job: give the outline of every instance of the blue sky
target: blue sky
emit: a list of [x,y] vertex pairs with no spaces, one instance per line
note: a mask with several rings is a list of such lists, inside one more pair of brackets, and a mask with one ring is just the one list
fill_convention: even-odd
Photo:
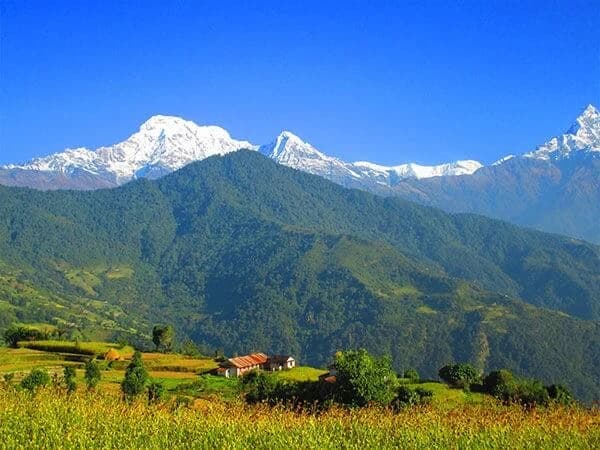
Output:
[[0,163],[23,161],[68,147],[109,145],[124,139],[152,114],[176,114],[201,124],[218,124],[236,136],[259,144],[269,142],[283,129],[289,129],[326,152],[350,160],[364,159],[385,164],[408,162],[435,163],[468,158],[490,162],[506,154],[526,151],[565,129],[588,103],[600,104],[600,5],[597,0],[585,1],[370,2],[168,1],[0,1]]

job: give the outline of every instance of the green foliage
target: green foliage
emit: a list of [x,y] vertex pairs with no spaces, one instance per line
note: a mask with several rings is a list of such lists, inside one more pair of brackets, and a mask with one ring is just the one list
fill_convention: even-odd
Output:
[[84,380],[85,378],[86,385],[88,389],[93,389],[97,386],[101,379],[101,373],[99,364],[97,360],[94,358],[87,361],[85,365]]
[[[77,387],[76,378],[76,372],[74,366],[65,366],[63,370],[63,379],[68,393],[74,393]],[[86,379],[87,382],[87,376]],[[88,386],[89,388],[89,383]]]
[[438,373],[439,377],[447,383],[454,387],[465,389],[469,389],[471,385],[480,379],[480,373],[472,365],[465,363],[461,363],[457,364],[451,364],[441,367]]
[[60,332],[57,327],[46,325],[36,325],[14,324],[4,331],[4,339],[7,344],[13,347],[17,346],[18,342],[23,341],[30,341],[50,339],[50,338],[59,336]]
[[502,397],[503,393],[508,391],[510,387],[514,382],[514,378],[513,374],[509,371],[505,369],[500,369],[502,370],[493,371],[488,374],[483,380],[483,387],[484,391],[496,397]]
[[4,373],[3,376],[4,383],[7,385],[9,385],[11,384],[13,379],[14,379],[14,373],[10,372],[12,373]]
[[547,387],[548,394],[550,399],[554,402],[558,404],[565,405],[569,405],[574,403],[574,398],[571,392],[564,385],[560,384],[554,384]]
[[336,353],[334,364],[336,371],[336,396],[338,401],[347,404],[361,406],[371,403],[389,404],[394,397],[394,392],[397,382],[396,376],[392,368],[390,359],[386,357],[376,358],[363,349],[343,351]]
[[400,386],[398,389],[397,395],[392,402],[393,409],[400,409],[406,407],[420,405],[425,405],[430,403],[433,396],[433,391],[421,387],[413,388],[415,389],[405,386]]
[[600,317],[599,248],[585,243],[524,229],[478,216],[449,214],[407,202],[344,189],[319,178],[282,167],[253,152],[238,152],[224,157],[207,159],[156,181],[140,180],[114,190],[42,192],[0,187],[0,330],[17,321],[77,324],[85,339],[95,335],[105,339],[120,336],[146,347],[151,343],[144,334],[157,322],[177,324],[179,334],[207,347],[240,354],[259,349],[269,353],[290,353],[309,365],[324,366],[336,349],[350,347],[392,354],[394,368],[413,367],[425,378],[431,378],[448,359],[471,362],[479,368],[502,367],[547,380],[564,380],[579,397],[600,398],[599,386],[600,330],[592,319]]
[[50,376],[47,371],[40,369],[34,369],[27,375],[22,379],[20,385],[22,388],[31,392],[34,392],[41,387],[47,386],[51,382]]
[[149,379],[149,375],[144,366],[141,353],[137,350],[133,355],[132,359],[125,372],[125,376],[121,384],[121,390],[126,397],[131,399],[142,393],[145,389]]
[[154,325],[152,332],[152,340],[155,345],[157,350],[170,351],[172,347],[173,343],[174,335],[175,335],[173,326],[169,325]]
[[257,370],[254,370],[244,374],[241,380],[242,388],[244,392],[246,402],[251,403],[258,403],[267,401],[273,403],[277,402],[280,398],[281,382],[274,377]]
[[161,402],[164,398],[166,394],[166,390],[164,384],[159,382],[151,382],[148,386],[147,390],[148,400],[149,403],[157,403]]
[[420,377],[418,373],[415,369],[411,368],[405,370],[403,376],[405,378],[411,381],[412,382],[416,382],[420,380]]

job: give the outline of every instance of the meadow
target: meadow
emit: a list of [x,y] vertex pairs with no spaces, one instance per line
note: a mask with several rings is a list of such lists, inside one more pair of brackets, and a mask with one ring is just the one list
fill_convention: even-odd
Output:
[[302,413],[264,406],[232,405],[220,401],[199,399],[187,406],[176,407],[174,403],[151,405],[141,401],[129,404],[104,391],[89,393],[81,391],[69,396],[52,388],[43,389],[35,395],[5,387],[0,389],[0,447],[5,448],[230,448],[516,448],[597,448],[600,444],[600,417],[597,411],[575,408],[557,408],[528,411],[515,407],[465,405],[451,409],[441,409],[434,406],[407,409],[398,413],[378,408],[348,409],[332,409],[320,414]]

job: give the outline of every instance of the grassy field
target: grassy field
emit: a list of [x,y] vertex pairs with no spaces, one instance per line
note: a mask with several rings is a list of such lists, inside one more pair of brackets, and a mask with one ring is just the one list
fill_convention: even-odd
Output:
[[[77,379],[79,383],[83,385],[83,364],[90,356],[103,356],[110,348],[116,348],[123,360],[113,362],[110,366],[101,360],[102,376],[99,388],[108,392],[119,392],[120,384],[124,377],[125,369],[133,352],[131,347],[121,347],[116,344],[101,342],[80,342],[76,348],[75,342],[61,341],[38,341],[27,343],[16,349],[0,347],[0,374],[13,373],[17,381],[34,368],[43,368],[52,374],[62,375],[63,367],[69,365],[76,367]],[[175,390],[179,385],[193,382],[198,380],[200,375],[207,374],[219,365],[211,358],[193,358],[188,356],[176,354],[144,353],[143,358],[144,363],[152,379],[163,383],[168,390]]]
[[597,448],[600,444],[600,417],[597,411],[578,409],[552,409],[529,412],[516,408],[467,405],[451,410],[432,407],[406,410],[399,413],[373,408],[350,410],[334,409],[318,415],[261,406],[230,405],[216,400],[198,400],[186,407],[177,407],[173,404],[150,406],[143,402],[128,404],[104,392],[90,393],[80,392],[70,397],[62,392],[51,389],[40,390],[35,396],[9,388],[0,388],[0,448],[149,448],[153,449],[172,448],[323,448],[327,449],[348,448],[502,448]]

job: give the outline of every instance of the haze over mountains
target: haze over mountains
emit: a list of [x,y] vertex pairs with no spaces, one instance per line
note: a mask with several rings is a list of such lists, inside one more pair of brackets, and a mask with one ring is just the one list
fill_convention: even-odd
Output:
[[139,130],[124,142],[94,150],[78,148],[36,159],[26,164],[12,164],[0,168],[0,184],[47,189],[91,189],[113,187],[137,178],[157,178],[198,160],[243,149],[257,150],[281,164],[327,178],[346,187],[359,188],[383,195],[399,195],[414,201],[442,208],[452,212],[474,212],[549,231],[565,234],[599,243],[600,240],[600,182],[600,113],[590,104],[564,134],[552,138],[534,150],[518,156],[509,155],[486,167],[473,159],[430,166],[408,163],[395,166],[385,166],[365,161],[349,163],[322,152],[289,131],[284,131],[270,143],[259,146],[246,141],[233,139],[226,130],[216,126],[200,126],[177,117],[156,115],[142,125]]

